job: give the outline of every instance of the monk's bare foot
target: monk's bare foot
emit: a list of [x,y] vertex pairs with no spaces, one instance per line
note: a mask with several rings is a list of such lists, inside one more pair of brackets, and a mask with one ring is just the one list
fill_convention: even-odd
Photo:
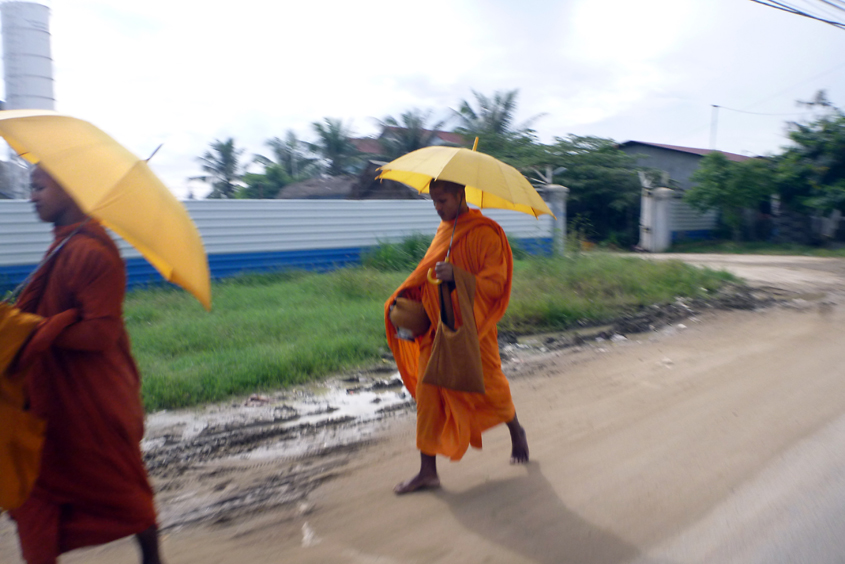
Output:
[[520,426],[516,432],[511,432],[512,444],[512,452],[510,460],[510,464],[527,464],[529,461],[529,451],[525,429]]
[[438,475],[431,476],[425,475],[421,473],[408,480],[397,484],[394,488],[394,493],[398,495],[402,495],[413,492],[423,490],[440,488],[440,483]]

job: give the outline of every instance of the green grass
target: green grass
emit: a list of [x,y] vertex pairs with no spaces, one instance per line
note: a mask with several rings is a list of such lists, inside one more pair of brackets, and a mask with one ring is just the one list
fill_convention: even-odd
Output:
[[521,334],[599,324],[646,305],[671,302],[677,297],[705,297],[710,295],[725,283],[739,281],[727,272],[696,268],[679,261],[648,261],[635,257],[622,257],[601,253],[586,253],[565,258],[535,258],[516,262],[511,302],[508,311],[498,327]]
[[668,252],[687,253],[749,254],[784,255],[814,256],[823,257],[845,257],[845,247],[823,247],[785,243],[779,244],[764,242],[736,242],[724,240],[692,241],[673,244]]
[[290,274],[279,276],[251,276],[215,284],[213,288],[214,306],[212,313],[205,312],[187,293],[166,289],[139,290],[127,294],[125,315],[135,357],[142,371],[145,406],[150,410],[188,406],[254,390],[264,390],[305,382],[336,371],[379,358],[386,348],[383,332],[382,304],[405,277],[400,273],[383,273],[366,269],[345,269],[326,274]]
[[392,244],[388,243],[379,244],[362,254],[362,262],[363,266],[380,270],[393,271],[411,271],[421,261],[432,241],[432,237],[421,234],[406,237],[402,242]]
[[[361,267],[321,274],[300,272],[244,276],[213,284],[214,310],[208,314],[185,292],[168,288],[138,290],[128,293],[124,312],[135,355],[143,375],[143,396],[147,410],[189,406],[250,392],[278,388],[318,379],[334,372],[379,361],[387,350],[383,322],[383,303],[411,270],[383,270]],[[511,307],[499,327],[523,333],[562,329],[585,323],[599,323],[641,305],[672,301],[677,296],[698,296],[712,292],[731,276],[695,268],[675,261],[658,262],[593,253],[570,258],[533,258],[516,262]]]

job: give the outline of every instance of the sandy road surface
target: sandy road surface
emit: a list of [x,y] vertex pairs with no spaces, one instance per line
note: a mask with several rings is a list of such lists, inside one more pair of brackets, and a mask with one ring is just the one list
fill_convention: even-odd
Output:
[[[532,462],[526,467],[508,466],[509,442],[504,427],[487,432],[483,451],[472,451],[459,463],[440,462],[443,489],[399,498],[390,493],[393,484],[415,472],[418,459],[413,448],[413,414],[402,408],[368,426],[352,426],[352,439],[333,441],[341,425],[322,431],[324,448],[292,455],[267,447],[266,437],[294,442],[304,428],[286,428],[284,412],[272,416],[259,438],[242,433],[237,440],[223,440],[212,431],[175,444],[179,451],[155,450],[153,474],[165,527],[164,552],[169,562],[493,563],[611,563],[842,562],[845,508],[845,351],[841,336],[845,327],[845,262],[834,259],[730,257],[725,266],[761,286],[775,286],[802,293],[798,299],[761,311],[706,312],[653,333],[548,352],[521,353],[508,367],[516,405],[530,442]],[[137,562],[133,544],[121,542],[67,556],[62,562]],[[0,521],[0,562],[18,564],[12,526]],[[157,426],[166,446],[171,436]],[[715,258],[695,258],[720,267]]]

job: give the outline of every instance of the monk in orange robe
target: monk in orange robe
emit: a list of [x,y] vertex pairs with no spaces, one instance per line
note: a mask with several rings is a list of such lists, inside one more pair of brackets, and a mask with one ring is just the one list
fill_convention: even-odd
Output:
[[[482,448],[481,432],[505,422],[512,438],[511,463],[527,463],[529,454],[525,432],[518,421],[506,377],[502,372],[497,339],[497,324],[504,314],[509,300],[512,276],[512,253],[505,233],[497,223],[467,206],[463,186],[452,182],[434,181],[429,190],[435,208],[442,221],[423,260],[385,304],[387,339],[405,385],[417,403],[416,445],[422,455],[419,474],[393,488],[395,493],[401,494],[440,486],[436,465],[436,455],[448,456],[452,461],[459,461],[470,446]],[[432,268],[444,285],[453,282],[455,267],[474,275],[476,283],[473,311],[476,323],[483,368],[485,390],[483,394],[456,391],[421,383],[427,366],[440,314],[439,288],[427,281],[428,268]],[[398,296],[422,302],[431,323],[430,330],[411,341],[400,339],[389,318],[390,308]],[[455,228],[449,262],[444,261]],[[460,314],[453,293],[453,309]]]
[[41,220],[54,223],[55,241],[52,248],[66,240],[64,246],[41,267],[16,304],[20,309],[45,318],[19,356],[13,370],[25,376],[32,411],[47,422],[40,473],[29,499],[10,514],[16,522],[23,558],[30,564],[54,564],[62,553],[82,547],[101,544],[136,534],[144,564],[159,564],[158,534],[152,491],[139,449],[144,427],[144,414],[140,396],[140,376],[130,352],[130,342],[122,320],[122,304],[125,291],[125,266],[114,243],[97,221],[86,216],[72,199],[43,169],[36,168],[31,175],[32,201]]

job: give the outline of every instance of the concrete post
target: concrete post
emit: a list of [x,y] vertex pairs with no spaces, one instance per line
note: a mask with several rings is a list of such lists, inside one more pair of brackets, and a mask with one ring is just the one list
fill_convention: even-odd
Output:
[[674,191],[667,188],[654,188],[644,187],[642,191],[639,247],[643,250],[649,252],[665,252],[671,245],[671,203],[674,196]]
[[658,188],[653,190],[654,206],[654,213],[653,252],[665,252],[671,245],[672,240],[671,232],[671,203],[674,196],[674,191],[668,188]]
[[569,189],[563,186],[554,184],[547,184],[545,187],[549,207],[556,217],[556,221],[553,224],[553,249],[555,254],[561,256],[565,253],[566,230],[566,206]]
[[649,252],[653,252],[654,248],[654,211],[654,198],[652,189],[644,185],[641,194],[640,236],[638,247],[644,251]]

